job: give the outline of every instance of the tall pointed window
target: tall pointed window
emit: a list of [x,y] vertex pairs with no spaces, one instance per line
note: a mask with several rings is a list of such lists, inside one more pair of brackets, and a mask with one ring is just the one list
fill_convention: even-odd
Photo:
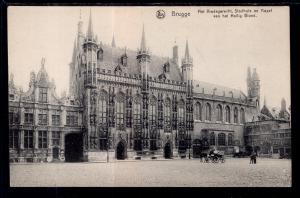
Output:
[[243,108],[241,108],[240,113],[240,121],[241,123],[245,123],[245,112]]
[[124,102],[122,101],[117,101],[116,106],[116,115],[117,127],[123,127],[124,125]]
[[206,119],[207,121],[211,121],[211,106],[208,102],[206,105]]
[[133,108],[134,116],[134,124],[139,124],[137,125],[141,124],[141,105],[140,101],[136,101],[134,104]]
[[133,121],[132,114],[132,103],[131,90],[127,90],[126,101],[126,127],[131,128],[132,126],[132,119]]
[[230,123],[230,110],[229,106],[226,106],[225,109],[225,121],[228,123]]
[[235,106],[234,111],[234,123],[238,123],[238,110]]
[[201,115],[202,109],[201,105],[198,101],[195,105],[195,119],[198,120],[202,120],[202,113]]
[[163,129],[163,123],[164,119],[163,118],[163,109],[164,111],[163,104],[163,99],[162,94],[159,93],[158,96],[158,127],[159,129]]
[[150,125],[156,125],[156,100],[155,98],[151,98],[150,103],[149,113]]
[[184,101],[181,100],[179,103],[178,108],[178,122],[180,126],[183,126],[185,121],[184,117],[185,119],[184,110]]
[[101,92],[100,95],[99,102],[98,100],[99,114],[99,123],[104,124],[108,123],[107,122],[107,94],[105,92]]
[[218,107],[216,108],[217,112],[217,121],[223,121],[223,119],[222,112],[223,114],[222,110],[222,106],[220,104],[216,106]]
[[165,123],[167,127],[170,126],[171,122],[171,110],[170,106],[171,104],[170,99],[167,99],[165,105],[164,111]]

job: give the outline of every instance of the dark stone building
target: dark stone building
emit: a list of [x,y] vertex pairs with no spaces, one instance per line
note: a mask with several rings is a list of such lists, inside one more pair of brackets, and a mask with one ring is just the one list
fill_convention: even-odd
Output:
[[72,60],[70,64],[70,78],[69,97],[58,98],[55,93],[55,84],[49,81],[43,62],[40,70],[37,75],[31,72],[29,89],[25,94],[16,88],[11,77],[9,85],[10,147],[10,161],[50,161],[54,160],[79,161],[92,161],[105,160],[109,158],[118,159],[157,157],[185,157],[189,155],[197,158],[203,147],[215,147],[228,153],[232,153],[234,146],[244,147],[244,123],[252,121],[253,116],[257,115],[260,108],[260,82],[256,69],[252,72],[249,67],[247,81],[248,93],[244,95],[242,91],[200,81],[193,79],[193,60],[189,52],[188,42],[186,42],[185,53],[180,64],[177,44],[173,48],[172,58],[160,57],[151,54],[146,44],[146,35],[143,26],[140,48],[136,51],[117,47],[114,36],[112,45],[103,44],[93,32],[92,17],[90,16],[87,32],[84,36],[82,29],[83,21],[78,21],[78,31],[75,40]]

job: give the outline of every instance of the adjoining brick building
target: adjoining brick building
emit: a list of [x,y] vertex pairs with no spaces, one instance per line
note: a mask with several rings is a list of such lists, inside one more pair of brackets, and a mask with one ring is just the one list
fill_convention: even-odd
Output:
[[23,93],[17,89],[11,77],[9,85],[10,149],[10,161],[51,161],[56,160],[65,161],[94,161],[110,159],[129,159],[137,156],[146,157],[163,157],[167,158],[189,156],[198,157],[202,147],[215,147],[228,153],[232,153],[234,146],[244,147],[244,124],[251,121],[258,114],[260,107],[260,82],[256,69],[252,72],[249,67],[247,81],[248,93],[244,95],[242,91],[200,81],[193,79],[193,60],[189,52],[188,42],[186,42],[185,53],[179,64],[178,46],[174,44],[172,58],[160,57],[151,54],[146,44],[146,34],[143,26],[140,48],[136,51],[117,47],[114,36],[112,45],[105,45],[94,35],[91,14],[86,35],[82,31],[83,21],[78,21],[78,31],[75,40],[72,60],[70,64],[70,78],[69,97],[58,98],[55,93],[55,83],[50,82],[45,67],[45,61],[42,61],[41,68],[36,77],[34,71],[30,75],[29,91]]

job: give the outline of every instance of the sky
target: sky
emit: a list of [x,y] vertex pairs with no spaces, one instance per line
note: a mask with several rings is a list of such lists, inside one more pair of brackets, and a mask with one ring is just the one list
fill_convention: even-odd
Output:
[[[102,43],[111,44],[113,33],[118,47],[126,47],[135,50],[140,46],[142,27],[144,23],[147,44],[152,54],[172,58],[172,48],[175,42],[179,47],[179,53],[180,61],[184,54],[185,43],[188,39],[190,53],[194,62],[194,79],[239,89],[247,94],[246,80],[248,67],[256,68],[261,81],[261,105],[266,98],[267,107],[279,107],[282,98],[286,98],[287,108],[290,104],[290,54],[289,21],[289,7],[283,7],[74,7],[25,7],[9,6],[8,11],[8,69],[14,76],[15,85],[22,87],[24,91],[28,91],[29,77],[31,71],[38,72],[40,68],[42,56],[46,58],[45,67],[51,80],[54,79],[56,86],[56,91],[58,95],[69,89],[69,66],[72,56],[74,42],[77,32],[77,24],[81,15],[84,33],[86,33],[90,9],[92,14],[94,32]],[[225,10],[243,10],[241,9],[259,10],[254,18],[242,17],[214,18],[214,14],[206,12],[209,10]],[[160,9],[165,10],[166,16],[162,19],[157,19],[156,12]],[[180,13],[191,13],[188,17],[172,16],[173,12]],[[267,10],[273,9],[269,12],[262,12],[261,8]],[[198,12],[200,10],[205,13]]]

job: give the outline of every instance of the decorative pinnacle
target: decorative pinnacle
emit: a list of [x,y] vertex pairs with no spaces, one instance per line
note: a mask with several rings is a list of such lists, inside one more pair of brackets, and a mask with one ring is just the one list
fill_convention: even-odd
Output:
[[190,57],[189,53],[188,40],[186,40],[186,44],[185,53],[185,59],[187,59],[187,61]]
[[143,23],[142,36],[140,50],[142,51],[146,51],[147,50],[146,47],[146,45],[145,33],[144,29],[144,25]]
[[112,42],[111,46],[114,47],[116,47],[114,33],[113,35]]
[[43,70],[44,68],[45,62],[45,58],[43,57],[41,61],[41,66]]
[[90,9],[89,24],[88,25],[87,38],[92,39],[93,39],[93,35],[94,37],[93,32],[92,18],[91,9]]

